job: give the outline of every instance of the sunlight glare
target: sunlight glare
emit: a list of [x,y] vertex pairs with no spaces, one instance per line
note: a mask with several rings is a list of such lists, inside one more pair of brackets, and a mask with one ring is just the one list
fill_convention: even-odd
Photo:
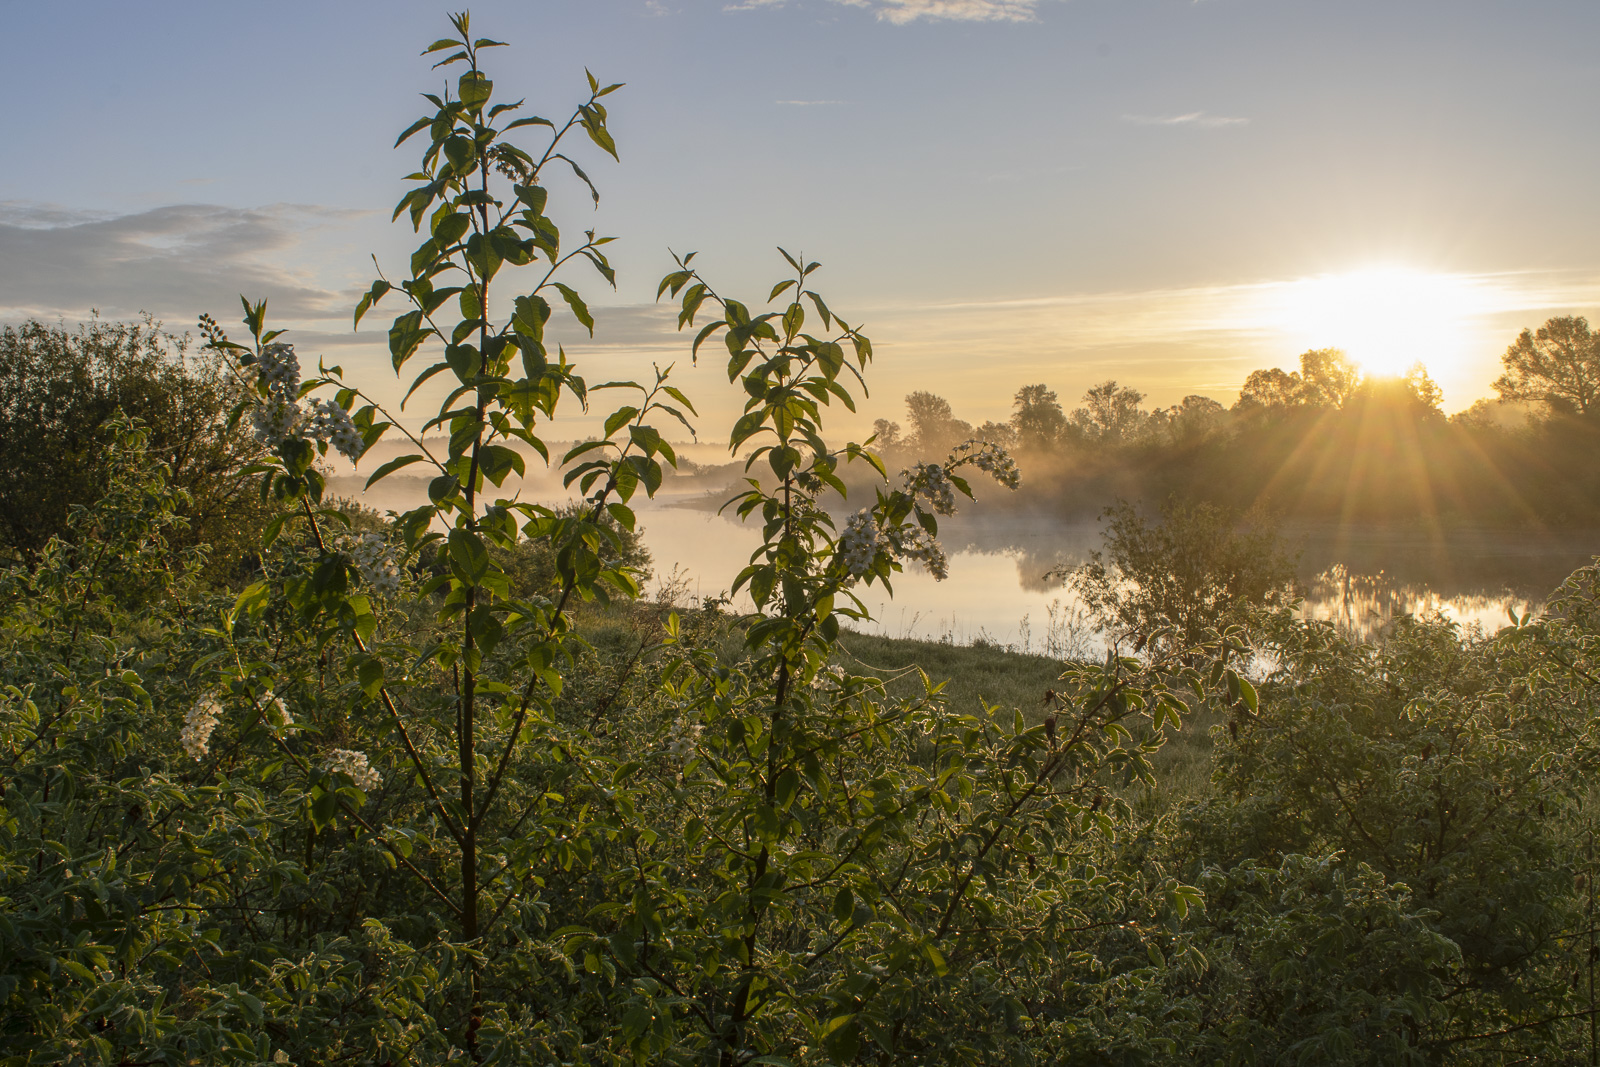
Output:
[[1435,377],[1449,373],[1469,351],[1472,319],[1481,311],[1471,279],[1445,274],[1431,274],[1406,268],[1385,267],[1305,279],[1286,284],[1279,291],[1280,326],[1307,348],[1340,348],[1367,374],[1378,376],[1402,375],[1414,362],[1422,362]]

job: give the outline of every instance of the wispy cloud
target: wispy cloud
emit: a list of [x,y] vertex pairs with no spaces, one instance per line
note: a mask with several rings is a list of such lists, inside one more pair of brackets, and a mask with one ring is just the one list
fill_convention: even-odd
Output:
[[130,214],[84,212],[49,204],[0,202],[0,317],[81,315],[93,306],[114,317],[145,311],[173,319],[188,318],[199,311],[231,307],[241,290],[271,293],[274,308],[286,315],[311,319],[345,313],[346,296],[295,274],[279,265],[307,231],[351,218],[358,213],[305,205],[278,205],[249,209],[200,204],[173,205]]
[[978,22],[1026,22],[1034,19],[1039,0],[834,0],[834,2],[872,9],[879,20],[898,25],[904,25],[921,19]]
[[1200,110],[1171,116],[1153,116],[1126,114],[1121,117],[1123,121],[1138,125],[1157,126],[1189,126],[1208,129],[1245,125],[1249,123],[1250,119],[1242,117],[1211,115]]
[[[837,4],[869,10],[881,21],[901,26],[924,19],[933,21],[994,22],[1026,22],[1034,19],[1041,0],[831,0]],[[787,0],[741,0],[723,7],[723,11],[745,11],[784,6]]]

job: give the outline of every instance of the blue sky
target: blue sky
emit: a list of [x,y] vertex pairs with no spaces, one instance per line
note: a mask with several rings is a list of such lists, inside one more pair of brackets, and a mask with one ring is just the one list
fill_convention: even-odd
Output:
[[[596,376],[611,376],[682,350],[649,304],[671,248],[693,249],[726,290],[760,301],[776,276],[778,243],[822,261],[830,303],[869,322],[881,355],[866,415],[894,415],[912,387],[944,392],[967,419],[1003,418],[1018,385],[1044,380],[1069,402],[1092,383],[1113,376],[1168,404],[1196,391],[1228,401],[1250,368],[1293,363],[1306,346],[1371,343],[1373,314],[1401,320],[1394,332],[1439,378],[1452,410],[1483,394],[1516,330],[1558,313],[1593,314],[1600,301],[1594,189],[1600,176],[1599,4],[1556,2],[1228,0],[793,0],[732,4],[686,0],[477,3],[474,29],[512,44],[491,57],[497,88],[550,115],[580,99],[584,67],[628,87],[610,98],[621,165],[584,155],[603,195],[597,212],[578,189],[558,187],[568,225],[615,234],[622,279],[594,344],[580,347]],[[267,296],[304,347],[383,374],[380,332],[347,330],[351,293],[370,279],[369,251],[395,266],[408,249],[409,228],[386,222],[415,154],[390,145],[441,78],[417,53],[447,29],[441,7],[412,3],[0,3],[6,53],[0,83],[12,105],[0,113],[0,317],[155,314],[179,327],[207,309],[231,319],[235,292]],[[684,384],[715,413],[735,401],[715,373],[697,372]],[[1377,283],[1317,287],[1355,274]]]

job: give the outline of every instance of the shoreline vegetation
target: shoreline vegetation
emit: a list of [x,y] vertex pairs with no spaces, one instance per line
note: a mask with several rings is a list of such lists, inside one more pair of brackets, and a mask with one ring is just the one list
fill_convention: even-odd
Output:
[[[557,222],[601,199],[587,170],[620,158],[607,121],[618,84],[587,74],[574,106],[543,118],[488,76],[497,48],[462,12],[424,53],[451,78],[396,143],[417,158],[394,216],[413,225],[417,250],[374,280],[353,314],[385,313],[395,374],[451,383],[427,434],[412,434],[338,368],[311,369],[260,300],[241,299],[243,333],[203,314],[195,359],[145,325],[3,331],[5,555],[0,560],[0,1064],[133,1064],[686,1067],[1055,1067],[1186,1063],[1473,1067],[1600,1063],[1600,564],[1576,567],[1544,604],[1493,635],[1433,615],[1393,617],[1370,638],[1295,614],[1295,559],[1276,522],[1472,521],[1509,506],[1517,521],[1564,529],[1600,508],[1587,379],[1594,344],[1582,320],[1554,320],[1512,345],[1497,393],[1533,414],[1513,427],[1500,407],[1445,421],[1425,372],[1366,381],[1335,351],[1307,352],[1299,372],[1257,371],[1234,410],[1198,397],[1158,413],[1110,381],[1068,415],[1044,385],[1022,387],[1011,423],[971,428],[931,393],[908,397],[911,432],[884,423],[877,446],[829,444],[825,424],[865,386],[874,348],[816,288],[820,264],[783,251],[764,305],[742,303],[694,253],[674,253],[658,292],[679,307],[686,348],[720,362],[748,405],[728,433],[763,473],[733,506],[755,540],[728,592],[682,608],[641,595],[652,561],[639,527],[681,460],[664,431],[697,415],[664,370],[638,382],[585,382],[557,338],[596,326],[575,280],[616,282],[601,235]],[[968,526],[954,516],[981,492],[992,516],[1103,514],[1083,565],[1057,569],[1111,647],[1048,638],[1053,655],[855,634],[865,604],[914,566],[943,577]],[[543,429],[575,404],[606,411],[603,436],[559,451],[577,499],[523,493]],[[390,516],[335,496],[338,455],[375,481],[427,471],[424,494]],[[1033,466],[1038,502],[1024,496],[1004,435]],[[847,514],[829,509],[843,489],[872,485]]]

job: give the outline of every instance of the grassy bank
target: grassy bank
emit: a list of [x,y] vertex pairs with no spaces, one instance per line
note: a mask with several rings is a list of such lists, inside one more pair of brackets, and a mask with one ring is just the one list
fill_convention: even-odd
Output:
[[[1030,722],[1045,717],[1045,693],[1054,686],[1065,665],[1048,657],[1014,652],[992,646],[972,646],[862,634],[847,634],[840,643],[852,669],[885,678],[890,696],[911,697],[923,692],[919,667],[934,684],[943,683],[948,706],[958,711],[979,711],[984,704],[1021,711]],[[1196,794],[1207,788],[1212,744],[1208,732],[1214,720],[1207,714],[1196,714],[1184,723],[1183,730],[1171,735],[1155,761],[1162,792],[1168,799]]]
[[[941,694],[953,711],[977,713],[986,705],[1020,711],[1029,722],[1041,721],[1046,713],[1046,692],[1055,687],[1066,663],[1046,656],[1020,653],[989,645],[968,645],[868,634],[846,633],[839,642],[843,655],[839,665],[854,673],[883,678],[888,696],[911,699],[924,692],[923,674],[933,685],[943,685]],[[665,611],[651,604],[638,603],[585,613],[579,628],[600,654],[607,671],[624,672],[643,647],[654,645],[665,636],[660,624]],[[1169,739],[1155,761],[1162,794],[1167,800],[1203,792],[1209,779],[1211,747],[1209,730],[1214,720],[1206,714],[1195,714]],[[737,657],[741,645],[735,634],[725,635],[723,654]]]

